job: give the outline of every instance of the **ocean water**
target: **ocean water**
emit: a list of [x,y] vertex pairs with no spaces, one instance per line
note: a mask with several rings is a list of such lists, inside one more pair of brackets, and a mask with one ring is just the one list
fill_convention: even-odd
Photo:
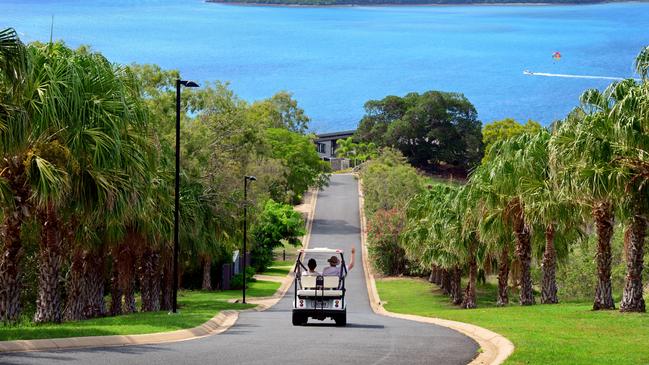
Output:
[[[49,41],[52,23],[54,39],[63,39],[71,46],[90,45],[114,61],[122,63],[155,63],[167,68],[180,69],[183,78],[201,81],[227,80],[235,92],[247,100],[266,98],[280,90],[290,90],[312,119],[311,127],[315,133],[354,129],[364,113],[363,105],[366,100],[430,89],[464,93],[476,107],[483,123],[508,117],[520,120],[534,119],[546,125],[563,117],[575,106],[582,91],[589,88],[604,88],[611,80],[531,76],[523,74],[524,70],[557,74],[633,77],[633,60],[642,47],[649,44],[649,3],[627,3],[573,6],[488,6],[374,7],[296,8],[237,6],[206,3],[198,0],[0,0],[0,27],[13,26],[25,41]],[[560,61],[551,57],[556,50],[563,55]]]

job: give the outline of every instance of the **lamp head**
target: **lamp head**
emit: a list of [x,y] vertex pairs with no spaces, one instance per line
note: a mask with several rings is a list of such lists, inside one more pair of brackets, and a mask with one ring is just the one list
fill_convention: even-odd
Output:
[[179,80],[180,84],[186,87],[194,88],[199,86],[196,82],[192,81],[184,80]]
[[250,181],[255,181],[257,180],[255,176],[245,176],[245,180],[246,179]]

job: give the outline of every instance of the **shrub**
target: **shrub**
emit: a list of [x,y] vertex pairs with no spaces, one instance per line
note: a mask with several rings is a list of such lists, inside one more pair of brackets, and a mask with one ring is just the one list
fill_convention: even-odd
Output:
[[299,237],[305,234],[304,221],[299,213],[295,211],[291,205],[274,202],[271,198],[266,204],[257,224],[253,229],[253,233],[255,244],[251,252],[251,258],[252,264],[258,272],[264,271],[272,262],[273,258],[273,249],[282,246],[282,242],[285,241],[295,246],[300,245]]
[[399,245],[399,236],[404,227],[404,216],[402,212],[394,208],[390,210],[379,210],[373,215],[368,223],[368,251],[370,259],[377,270],[384,275],[400,275],[405,273],[407,265],[404,249]]
[[361,172],[361,176],[363,181],[363,188],[365,199],[365,207],[367,215],[370,216],[380,209],[387,210],[404,207],[408,200],[423,190],[424,180],[417,170],[408,164],[403,156],[400,152],[393,149],[386,148],[381,151],[381,155],[376,160],[371,160],[365,163]]
[[[240,273],[233,276],[230,283],[231,289],[235,290],[242,289],[243,287],[243,273]],[[255,272],[255,268],[247,267],[246,270],[246,288],[248,288],[249,283],[257,281],[254,277]]]

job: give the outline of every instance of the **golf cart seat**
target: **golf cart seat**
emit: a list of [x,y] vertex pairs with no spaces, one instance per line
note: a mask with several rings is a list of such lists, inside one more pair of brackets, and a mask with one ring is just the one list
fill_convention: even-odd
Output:
[[[338,289],[340,281],[339,276],[323,276],[323,287],[325,290],[330,289]],[[302,276],[300,282],[301,280],[301,285],[302,289],[315,289],[317,285],[317,276],[313,275],[309,275],[305,276]]]
[[301,279],[301,289],[297,291],[297,295],[303,297],[307,296],[312,297],[312,296],[333,297],[340,297],[344,294],[342,290],[338,290],[340,283],[340,278],[336,276],[327,276],[323,277],[323,285],[319,289],[317,286],[317,276],[303,276]]
[[344,291],[340,290],[330,290],[324,289],[326,290],[316,289],[301,289],[303,290],[298,290],[297,295],[300,297],[313,297],[317,296],[320,297],[342,297]]

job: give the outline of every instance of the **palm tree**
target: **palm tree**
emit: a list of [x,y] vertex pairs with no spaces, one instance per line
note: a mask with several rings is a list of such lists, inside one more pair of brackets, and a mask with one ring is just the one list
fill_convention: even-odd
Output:
[[477,308],[477,299],[476,292],[478,268],[478,263],[484,256],[485,246],[479,241],[479,222],[482,217],[483,210],[482,192],[478,189],[473,189],[469,186],[465,185],[458,190],[452,205],[457,212],[454,220],[460,227],[460,244],[455,247],[461,250],[461,254],[466,260],[468,267],[469,274],[467,286],[465,290],[464,298],[461,306],[466,309]]
[[[526,202],[525,209],[526,216],[535,231],[542,232],[544,241],[542,265],[541,302],[545,304],[558,304],[556,276],[557,256],[557,243],[561,243],[559,252],[563,255],[567,254],[566,238],[574,236],[573,232],[577,232],[576,228],[582,223],[575,206],[561,195],[557,182],[553,175],[549,162],[549,142],[552,135],[546,130],[542,130],[536,133],[529,134],[526,147],[517,163],[516,169],[521,173],[520,185]],[[556,238],[559,232],[559,239]]]
[[353,165],[356,166],[356,160],[358,157],[358,150],[357,152],[358,145],[353,141],[352,137],[345,138],[347,139],[337,141],[338,145],[336,152],[337,157],[343,157],[351,160]]
[[[0,230],[3,250],[0,261],[0,316],[3,321],[16,321],[20,315],[19,288],[19,262],[22,250],[20,235],[22,223],[38,207],[40,217],[46,216],[51,218],[55,208],[54,203],[66,192],[69,182],[64,166],[68,152],[53,133],[47,122],[57,116],[60,108],[54,100],[64,100],[64,80],[65,71],[63,67],[47,68],[47,75],[38,65],[43,56],[35,47],[25,48],[11,28],[0,32],[0,61],[3,65],[0,90],[2,102],[0,128],[0,152],[2,156],[0,163],[0,196],[3,220]],[[52,244],[52,249],[41,252],[41,259],[52,265],[41,269],[41,282],[52,274],[60,264],[58,232],[53,234],[44,229],[43,240],[46,246]],[[44,305],[57,306],[56,288],[46,291],[41,291],[38,301],[45,301]],[[49,50],[52,55],[57,50]],[[52,227],[58,222],[52,221]]]
[[633,80],[626,80],[615,84],[611,89],[611,97],[615,103],[610,113],[615,122],[616,149],[618,150],[617,164],[620,168],[621,184],[622,193],[626,201],[628,221],[626,230],[628,239],[626,247],[627,272],[620,310],[624,312],[642,312],[646,310],[643,295],[642,275],[643,267],[644,245],[647,228],[647,212],[649,208],[649,202],[647,198],[647,185],[649,174],[649,162],[647,157],[649,152],[649,139],[647,135],[648,127],[646,115],[649,111],[649,81],[648,77],[649,61],[649,46],[641,51],[636,60],[636,70],[642,77],[642,81],[638,83]]
[[[143,106],[139,100],[139,92],[132,76],[127,69],[114,66],[101,55],[88,52],[84,49],[73,51],[58,43],[45,46],[32,46],[35,51],[34,63],[37,71],[54,69],[61,80],[53,79],[51,83],[60,87],[65,96],[66,103],[51,102],[59,95],[39,93],[43,105],[55,105],[48,114],[43,113],[44,107],[32,113],[44,130],[56,135],[56,139],[42,147],[38,145],[55,165],[64,167],[71,189],[62,191],[47,191],[51,197],[39,209],[43,228],[42,232],[39,294],[35,322],[61,321],[60,289],[58,285],[62,260],[61,211],[69,211],[72,216],[91,212],[100,217],[107,212],[119,194],[127,194],[130,205],[136,205],[140,199],[139,191],[133,188],[146,172],[148,145],[141,137],[145,123]],[[35,74],[34,80],[47,80],[48,75]]]
[[512,228],[504,218],[504,212],[498,203],[500,198],[494,191],[489,182],[490,179],[488,166],[481,165],[472,172],[468,183],[475,192],[480,195],[481,210],[475,210],[482,216],[478,216],[479,234],[481,241],[486,245],[487,257],[497,257],[498,267],[498,292],[496,301],[498,306],[504,306],[509,304],[509,287],[508,283],[511,260],[511,254],[514,242]]
[[457,218],[457,211],[453,207],[454,199],[457,194],[457,188],[449,185],[441,184],[430,185],[428,190],[413,197],[408,203],[406,210],[406,225],[400,239],[409,259],[420,264],[422,268],[439,267],[447,273],[448,282],[441,280],[447,288],[453,304],[460,305],[463,301],[461,286],[461,270],[465,262],[460,255],[461,251],[456,246],[461,229],[461,223]]
[[0,296],[0,319],[4,322],[17,320],[20,313],[20,301],[19,262],[22,251],[22,247],[20,239],[21,225],[23,220],[30,210],[27,203],[29,192],[24,176],[24,168],[18,156],[8,156],[20,151],[22,146],[16,145],[15,140],[23,141],[28,128],[28,122],[26,114],[22,108],[21,95],[25,86],[25,79],[28,66],[28,59],[26,49],[13,29],[9,28],[0,31],[0,150],[3,160],[0,164],[0,201],[2,210],[0,214],[2,221],[0,228]]
[[519,296],[519,304],[524,305],[531,305],[535,303],[533,293],[531,275],[531,256],[532,252],[531,237],[531,228],[525,213],[526,198],[520,183],[524,173],[517,168],[518,161],[520,161],[530,139],[529,135],[524,135],[514,138],[498,142],[493,145],[488,154],[487,163],[484,167],[487,171],[485,173],[484,189],[490,192],[486,205],[488,210],[500,213],[503,220],[512,228],[516,241],[515,253],[521,265],[521,286]]
[[611,91],[610,87],[603,94],[596,90],[588,90],[581,97],[583,106],[581,110],[577,110],[570,114],[566,120],[559,124],[549,144],[551,164],[554,168],[557,181],[561,191],[576,203],[590,210],[595,224],[597,239],[597,275],[598,279],[593,306],[594,310],[615,309],[612,295],[611,272],[611,241],[613,234],[615,213],[613,202],[617,200],[618,187],[614,165],[615,156],[613,146],[613,121],[609,117],[611,101],[607,96]]

